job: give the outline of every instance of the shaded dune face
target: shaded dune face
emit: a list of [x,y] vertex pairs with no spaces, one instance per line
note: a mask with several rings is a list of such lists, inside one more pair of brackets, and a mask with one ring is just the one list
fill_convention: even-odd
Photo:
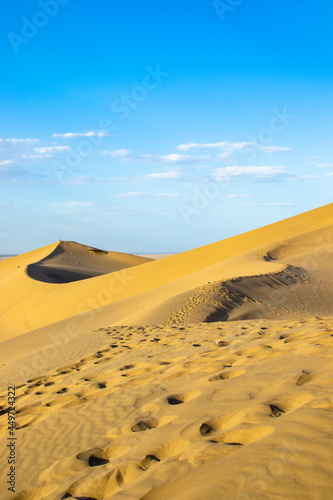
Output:
[[122,254],[115,252],[110,252],[72,242],[65,241],[60,243],[52,253],[37,262],[29,264],[26,269],[27,275],[31,278],[41,282],[57,284],[66,283],[82,280],[114,272],[146,262],[150,261],[150,259],[127,254]]
[[57,268],[50,266],[45,265],[45,263],[40,262],[38,263],[29,265],[27,269],[27,273],[29,277],[38,281],[49,283],[67,283],[80,280],[89,278],[95,276],[101,275],[106,273],[93,273],[77,272],[68,270],[61,267]]
[[175,310],[170,315],[169,322],[176,324],[186,324],[202,322],[231,321],[266,318],[271,319],[307,317],[333,314],[333,292],[332,288],[333,280],[333,225],[305,233],[259,249],[256,257],[270,264],[279,263],[286,267],[281,271],[247,276],[240,276],[224,281],[213,281],[194,290],[192,294]]
[[309,277],[303,269],[293,266],[287,266],[285,270],[277,273],[241,277],[225,281],[218,281],[199,287],[182,308],[172,313],[170,319],[177,324],[179,318],[184,323],[210,322],[257,318],[278,316],[281,306],[288,304],[290,309],[294,296],[294,292],[303,290],[309,283]]

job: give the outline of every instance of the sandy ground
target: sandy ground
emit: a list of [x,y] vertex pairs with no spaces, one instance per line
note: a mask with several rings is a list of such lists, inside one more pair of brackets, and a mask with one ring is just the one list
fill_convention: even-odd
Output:
[[[333,204],[209,246],[156,260],[134,261],[138,257],[111,252],[97,253],[91,248],[69,242],[58,243],[3,261],[0,267],[0,284],[6,292],[1,308],[0,403],[1,500],[27,500],[76,498],[82,500],[135,500],[306,499],[324,500],[333,498],[333,391],[333,256]],[[9,429],[8,386],[16,386],[15,494],[7,490]]]

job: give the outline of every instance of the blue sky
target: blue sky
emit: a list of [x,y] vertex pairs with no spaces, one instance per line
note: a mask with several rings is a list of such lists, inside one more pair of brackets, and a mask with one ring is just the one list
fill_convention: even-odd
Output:
[[281,0],[273,2],[254,0],[100,0],[96,2],[89,0],[5,0],[1,3],[0,42],[2,73],[0,81],[0,161],[1,189],[0,254],[21,253],[61,239],[73,240],[111,250],[130,252],[178,252],[215,241],[330,203],[333,176],[332,133],[333,100],[332,29],[333,3],[329,0]]

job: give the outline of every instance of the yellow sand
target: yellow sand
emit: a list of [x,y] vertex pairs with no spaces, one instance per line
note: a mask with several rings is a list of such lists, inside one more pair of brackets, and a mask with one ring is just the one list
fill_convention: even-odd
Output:
[[[0,451],[2,458],[0,498],[18,500],[77,498],[124,500],[316,499],[323,500],[333,498],[332,445],[333,387],[333,204],[211,245],[153,261],[125,254],[105,253],[70,242],[58,243],[0,262],[0,282],[5,295],[1,307],[1,353]],[[6,489],[7,458],[7,386],[16,385],[17,486],[15,495]]]
[[[38,261],[54,250],[57,244],[0,262],[0,272],[1,286],[8,291],[0,306],[0,331],[6,339],[85,312],[84,319],[91,318],[87,311],[101,307],[105,310],[111,304],[107,324],[116,321],[126,323],[128,317],[140,311],[140,317],[145,309],[163,308],[165,302],[184,292],[188,292],[208,281],[227,279],[231,277],[265,273],[283,269],[283,265],[265,261],[256,255],[257,250],[303,233],[320,229],[333,224],[333,213],[332,204],[295,217],[219,242],[120,271],[66,284],[54,284],[32,280],[26,273],[27,264]],[[124,306],[118,302],[135,297],[134,301],[127,301]],[[315,236],[309,234],[309,243],[313,242]],[[145,323],[145,318],[140,318],[140,323]],[[112,304],[117,302],[117,306],[112,308]]]

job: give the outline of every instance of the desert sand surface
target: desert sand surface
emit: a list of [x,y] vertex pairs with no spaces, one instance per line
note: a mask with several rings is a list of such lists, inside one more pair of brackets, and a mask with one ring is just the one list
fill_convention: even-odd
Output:
[[[306,499],[325,500],[333,497],[333,204],[206,246],[155,260],[96,249],[72,242],[59,242],[0,262],[0,281],[3,293],[0,309],[1,356],[0,453],[4,458],[0,474],[1,497],[5,500],[73,499],[88,500],[135,500]],[[8,386],[16,386],[16,493],[7,491],[8,457]]]

